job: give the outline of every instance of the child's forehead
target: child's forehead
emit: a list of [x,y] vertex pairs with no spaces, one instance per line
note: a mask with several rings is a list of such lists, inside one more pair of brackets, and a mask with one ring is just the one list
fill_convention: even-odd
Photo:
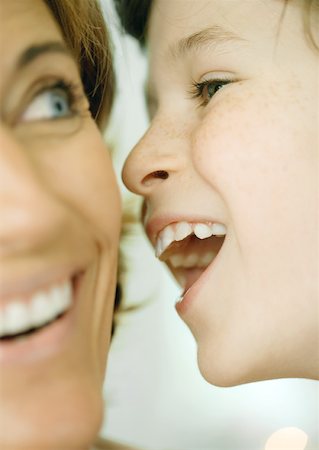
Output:
[[208,50],[227,52],[230,48],[235,51],[249,47],[255,51],[257,59],[263,54],[272,58],[275,51],[280,58],[286,53],[291,53],[296,45],[304,45],[305,39],[301,10],[300,6],[281,0],[196,0],[196,2],[187,0],[155,0],[151,13],[148,31],[148,40],[151,47],[150,60],[159,59],[167,62],[193,53],[197,51]]
[[[235,37],[244,40],[257,41],[262,37],[270,38],[276,36],[282,23],[287,20],[287,2],[283,0],[196,0],[196,2],[191,0],[155,0],[151,13],[149,24],[149,38],[169,37],[163,41],[180,39],[200,32],[203,30],[210,29],[221,30],[216,36],[226,39]],[[201,37],[206,39],[207,33]]]

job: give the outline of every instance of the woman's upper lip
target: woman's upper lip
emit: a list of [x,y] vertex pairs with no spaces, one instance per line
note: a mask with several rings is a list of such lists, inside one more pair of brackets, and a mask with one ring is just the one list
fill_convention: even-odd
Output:
[[27,300],[30,297],[37,291],[44,290],[50,286],[65,280],[70,279],[84,270],[84,266],[79,264],[77,265],[66,265],[63,267],[49,267],[46,269],[42,269],[37,271],[33,270],[32,273],[26,273],[18,277],[14,274],[8,278],[1,277],[0,290],[0,305],[17,297]]

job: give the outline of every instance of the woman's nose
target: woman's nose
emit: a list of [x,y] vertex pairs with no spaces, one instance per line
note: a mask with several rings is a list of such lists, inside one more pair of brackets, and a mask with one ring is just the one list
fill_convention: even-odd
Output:
[[182,149],[185,144],[181,138],[181,134],[168,123],[159,123],[155,120],[153,124],[133,149],[127,158],[123,168],[122,175],[123,182],[129,190],[135,193],[146,197],[152,193],[155,189],[164,183],[182,169],[184,162],[184,155]]
[[61,211],[56,201],[45,187],[43,180],[37,172],[31,162],[26,149],[22,147],[10,130],[0,126],[0,233],[0,255],[10,254],[22,251],[29,251],[35,247],[46,245],[51,238],[52,240],[58,224],[61,220]]

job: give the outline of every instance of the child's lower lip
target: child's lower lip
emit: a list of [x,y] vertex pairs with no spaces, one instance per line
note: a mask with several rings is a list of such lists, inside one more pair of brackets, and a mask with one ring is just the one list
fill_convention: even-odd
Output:
[[179,298],[175,305],[176,310],[181,317],[185,316],[187,313],[191,314],[192,313],[188,310],[190,309],[192,304],[195,300],[197,296],[197,292],[200,288],[204,281],[202,280],[203,274],[209,269],[207,268],[196,282],[189,287],[186,287],[184,291]]
[[207,283],[212,281],[211,278],[212,274],[215,270],[216,265],[218,265],[222,256],[224,244],[221,249],[211,264],[207,268],[203,270],[199,277],[197,275],[195,283],[188,283],[185,287],[184,291],[176,303],[175,307],[178,313],[182,318],[187,315],[191,313],[191,309],[192,305],[196,300],[203,285]]
[[77,293],[81,276],[76,276],[77,280],[74,284],[73,291],[73,302],[71,307],[60,317],[36,331],[24,337],[0,341],[0,370],[8,366],[31,364],[59,352],[66,341],[73,327],[75,312]]
[[209,266],[205,267],[207,268],[200,268],[202,269],[197,268],[185,270],[185,282],[183,295],[199,280],[202,275],[207,269]]

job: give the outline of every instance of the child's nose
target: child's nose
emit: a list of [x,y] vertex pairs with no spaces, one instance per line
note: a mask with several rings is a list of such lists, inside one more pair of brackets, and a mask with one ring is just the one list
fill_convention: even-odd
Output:
[[147,197],[158,187],[164,183],[182,169],[184,157],[181,150],[181,145],[180,136],[177,138],[169,133],[164,132],[154,123],[133,149],[126,160],[123,168],[122,175],[123,181],[128,189],[137,194]]

